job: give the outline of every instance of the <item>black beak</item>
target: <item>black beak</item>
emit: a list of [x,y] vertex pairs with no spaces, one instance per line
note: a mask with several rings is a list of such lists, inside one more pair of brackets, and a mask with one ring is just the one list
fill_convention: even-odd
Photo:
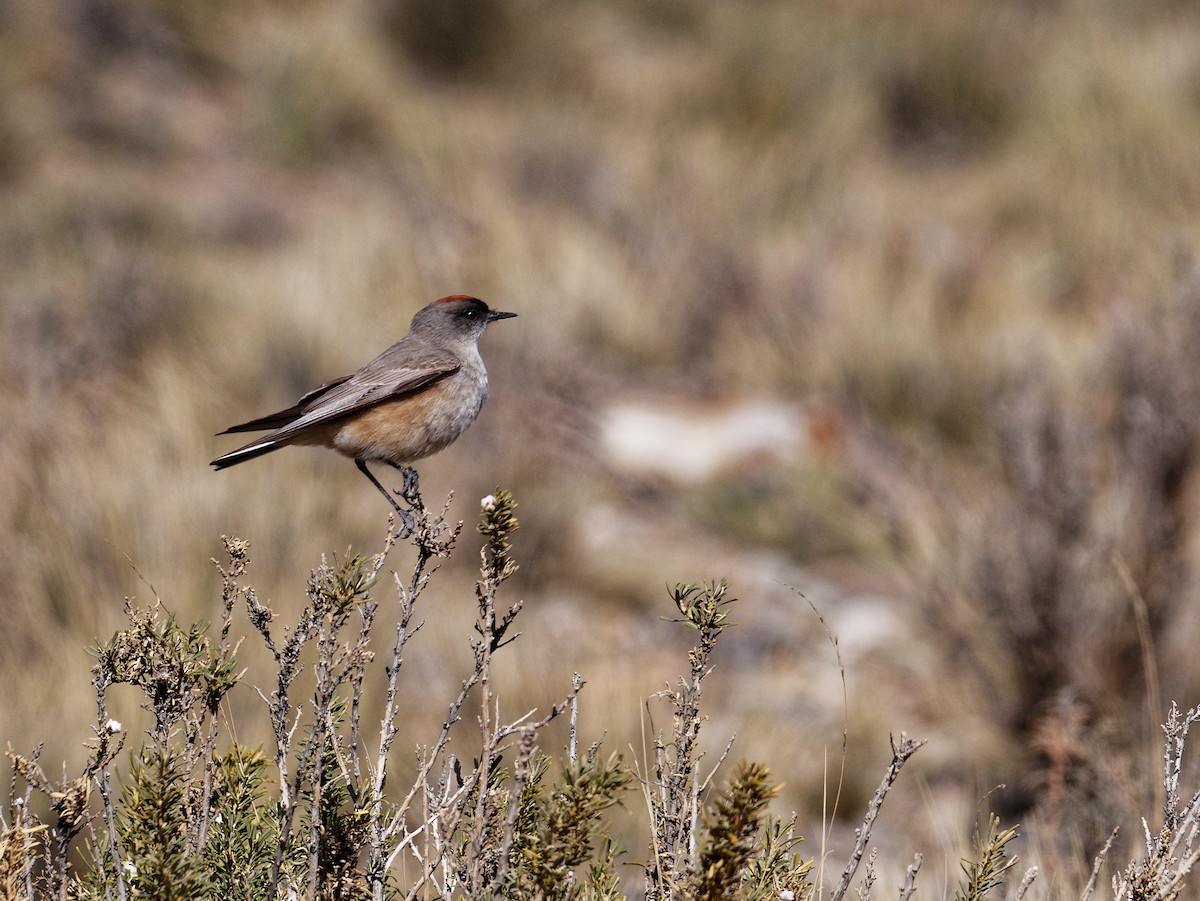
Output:
[[490,311],[487,315],[487,322],[493,322],[498,320],[517,317],[517,313],[498,311]]

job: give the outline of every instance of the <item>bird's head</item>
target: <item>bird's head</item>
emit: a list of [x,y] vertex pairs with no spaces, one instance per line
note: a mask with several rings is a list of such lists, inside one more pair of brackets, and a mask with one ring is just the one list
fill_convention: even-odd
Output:
[[411,332],[447,341],[479,340],[490,323],[502,319],[516,317],[515,313],[492,310],[481,300],[465,295],[451,295],[435,301],[418,312],[412,320]]

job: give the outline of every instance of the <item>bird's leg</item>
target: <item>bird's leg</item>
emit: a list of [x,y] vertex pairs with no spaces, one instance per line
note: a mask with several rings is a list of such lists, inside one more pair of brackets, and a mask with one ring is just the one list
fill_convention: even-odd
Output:
[[414,468],[404,465],[388,463],[402,474],[403,480],[402,488],[395,492],[413,508],[420,502],[419,487],[419,477],[417,472]]
[[[361,471],[389,502],[401,520],[402,531],[398,537],[405,538],[413,532],[415,525],[411,512],[403,509],[396,501],[391,494],[375,477],[367,468],[365,459],[355,457],[356,467]],[[405,481],[405,486],[400,495],[408,502],[408,478],[406,472]],[[415,471],[413,474],[415,483]]]

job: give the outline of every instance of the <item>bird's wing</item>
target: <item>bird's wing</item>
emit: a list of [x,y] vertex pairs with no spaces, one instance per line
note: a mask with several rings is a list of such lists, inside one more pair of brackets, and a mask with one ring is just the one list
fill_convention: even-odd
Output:
[[392,362],[392,349],[388,350],[351,377],[331,386],[313,399],[299,417],[278,429],[269,437],[278,441],[292,438],[311,426],[323,424],[392,399],[421,390],[457,371],[461,364],[457,357],[446,351],[431,350],[400,366]]
[[353,374],[348,374],[324,384],[304,394],[292,407],[230,427],[218,434],[258,431],[281,428],[293,422],[303,415],[308,407],[324,394],[353,378]]

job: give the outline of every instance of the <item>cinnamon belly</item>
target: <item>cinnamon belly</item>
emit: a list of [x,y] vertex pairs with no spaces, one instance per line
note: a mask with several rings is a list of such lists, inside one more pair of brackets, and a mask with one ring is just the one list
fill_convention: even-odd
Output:
[[452,386],[444,382],[423,392],[373,406],[329,424],[320,441],[348,456],[404,464],[420,459],[440,450],[456,439],[477,416],[480,404],[457,396]]

